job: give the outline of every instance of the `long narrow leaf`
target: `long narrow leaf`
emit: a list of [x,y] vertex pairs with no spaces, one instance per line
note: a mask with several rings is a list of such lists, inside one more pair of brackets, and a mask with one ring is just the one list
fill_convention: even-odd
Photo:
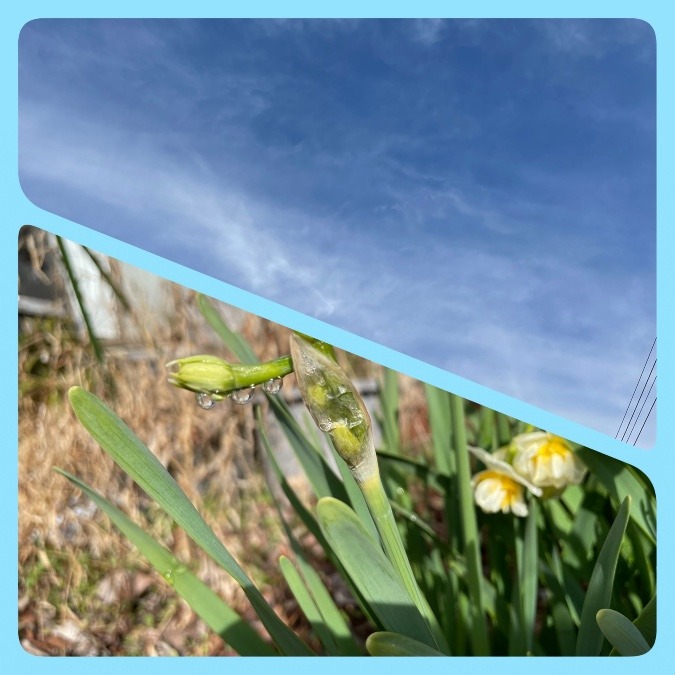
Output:
[[291,561],[286,556],[281,556],[279,561],[281,570],[286,581],[293,595],[296,599],[300,608],[312,626],[314,631],[330,655],[336,656],[340,655],[338,646],[330,630],[325,626],[321,613],[303,579]]
[[359,656],[361,652],[356,643],[349,627],[340,611],[333,600],[318,574],[309,564],[302,555],[297,558],[298,568],[327,628],[331,633],[338,649],[338,654],[345,656]]
[[152,453],[115,414],[112,410],[92,394],[78,387],[74,387],[68,392],[71,404],[79,420],[97,442],[130,477],[170,515],[201,548],[233,577],[245,592],[258,615],[282,653],[290,655],[312,655],[311,650],[282,622],[244,571],[216,536],[172,477]]
[[131,307],[129,301],[119,285],[105,268],[98,256],[86,246],[81,246],[88,255],[96,267],[103,278],[109,286],[126,311],[130,311]]
[[522,575],[521,582],[523,627],[527,654],[532,654],[534,646],[534,627],[536,615],[538,587],[538,543],[537,534],[538,501],[532,500],[530,504],[530,511],[526,522],[523,546]]
[[435,640],[428,626],[403,585],[399,575],[381,549],[372,539],[354,512],[345,504],[332,498],[324,498],[319,501],[317,508],[318,517],[323,533],[349,575],[365,597],[375,613],[378,620],[386,630],[403,634],[435,647]]
[[371,634],[368,638],[366,644],[369,653],[374,656],[404,657],[407,656],[430,656],[441,657],[445,655],[425,644],[401,634],[383,631]]
[[253,351],[244,339],[237,333],[231,330],[223,320],[219,313],[207,297],[201,294],[197,294],[197,304],[200,311],[206,320],[218,335],[227,347],[236,357],[240,362],[248,364],[255,364],[258,360]]
[[471,638],[474,654],[478,656],[489,656],[489,649],[486,618],[482,598],[483,577],[480,541],[478,532],[471,480],[469,453],[467,448],[464,412],[464,400],[457,396],[451,394],[451,409],[453,438],[457,470],[457,477],[460,506],[460,514],[464,539],[464,547],[468,572],[468,583],[471,606]]
[[134,544],[153,566],[173,587],[176,592],[187,601],[191,608],[227,643],[239,654],[251,656],[275,656],[276,652],[266,643],[250,625],[246,622],[216,594],[193,574],[167,549],[160,544],[103,497],[78,478],[59,468],[54,470],[65,477],[84,492],[110,519],[129,540]]
[[348,501],[360,519],[375,541],[379,541],[379,535],[377,529],[367,505],[364,497],[345,461],[334,451],[334,457],[342,478],[344,487],[348,497]]
[[425,393],[427,402],[429,422],[432,434],[432,443],[435,464],[437,471],[450,476],[454,475],[455,465],[455,459],[452,453],[450,444],[452,435],[452,429],[450,412],[449,393],[425,383]]
[[602,609],[598,611],[596,618],[598,625],[603,634],[617,652],[623,656],[639,656],[646,653],[650,650],[650,646],[645,639],[637,627],[626,617],[622,614],[612,609]]
[[645,639],[650,646],[654,645],[656,638],[656,596],[653,596],[651,600],[649,601],[640,614],[634,621],[635,626],[639,629]]
[[590,579],[582,611],[576,652],[577,656],[598,656],[602,650],[603,635],[596,621],[596,616],[599,610],[610,607],[615,573],[622,541],[626,528],[630,512],[631,497],[626,497],[620,507],[599,554]]
[[94,330],[92,322],[81,292],[78,279],[73,269],[67,249],[64,242],[61,237],[57,236],[56,238],[63,264],[70,282],[86,328],[96,359],[99,363],[103,363],[104,357],[103,348],[99,339]]
[[383,385],[381,388],[379,397],[380,401],[381,414],[380,418],[384,444],[388,451],[394,453],[399,453],[400,437],[398,418],[399,412],[398,375],[395,371],[384,369],[383,378]]

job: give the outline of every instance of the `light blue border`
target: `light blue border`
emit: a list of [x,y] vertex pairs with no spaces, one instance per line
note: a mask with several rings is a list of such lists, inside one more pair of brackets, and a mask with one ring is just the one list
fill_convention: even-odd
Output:
[[[657,491],[660,536],[658,551],[659,574],[658,635],[655,649],[640,659],[588,659],[549,658],[544,665],[540,658],[503,660],[498,657],[425,661],[424,668],[430,672],[458,668],[461,673],[483,673],[486,668],[512,668],[524,672],[566,672],[571,668],[630,673],[647,667],[663,671],[675,646],[674,581],[667,562],[675,553],[672,537],[675,499],[674,473],[675,463],[675,414],[664,411],[675,411],[675,220],[673,123],[658,124],[657,332],[659,339],[659,411],[656,446],[652,451],[641,451],[581,426],[285,308],[38,209],[24,197],[17,180],[17,42],[21,27],[31,19],[46,17],[215,17],[219,16],[278,17],[386,16],[495,18],[500,17],[622,17],[646,19],[654,29],[657,39],[658,121],[675,119],[675,20],[665,1],[602,2],[589,0],[539,2],[515,0],[507,4],[494,0],[487,2],[374,2],[347,0],[231,3],[166,0],[161,3],[120,1],[99,3],[63,2],[55,7],[49,2],[27,2],[5,13],[0,24],[0,62],[3,86],[3,149],[0,176],[5,217],[0,228],[0,305],[3,320],[2,411],[7,424],[4,471],[0,472],[1,519],[5,542],[16,542],[17,468],[14,451],[17,446],[16,323],[17,236],[20,226],[28,222],[267,318],[318,337],[357,354],[529,422],[638,466],[650,477]],[[10,672],[90,671],[93,667],[102,672],[120,670],[169,673],[198,667],[201,672],[231,671],[246,673],[270,667],[257,659],[177,659],[43,658],[29,656],[18,644],[16,603],[17,545],[0,546],[0,568],[3,580],[0,607],[1,642]],[[400,671],[416,664],[401,660],[361,659],[348,665],[370,672]],[[273,665],[281,671],[312,672],[317,662],[311,659],[283,659]],[[325,673],[340,673],[345,666],[343,659],[324,659],[320,666]]]

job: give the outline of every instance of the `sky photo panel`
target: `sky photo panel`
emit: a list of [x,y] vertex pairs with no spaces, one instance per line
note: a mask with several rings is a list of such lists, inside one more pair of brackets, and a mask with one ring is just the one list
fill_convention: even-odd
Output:
[[[653,29],[640,20],[218,20],[196,21],[38,20],[25,25],[19,42],[19,175],[26,197],[44,209],[614,437],[656,335],[656,49]],[[654,443],[655,410],[640,437],[640,446]]]

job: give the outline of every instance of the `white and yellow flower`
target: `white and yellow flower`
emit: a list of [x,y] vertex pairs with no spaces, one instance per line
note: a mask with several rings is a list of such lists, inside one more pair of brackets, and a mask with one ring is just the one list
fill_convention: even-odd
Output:
[[513,453],[512,464],[515,471],[531,483],[540,488],[546,488],[560,491],[572,484],[579,484],[583,479],[587,471],[586,467],[576,455],[568,442],[561,438],[547,432],[533,432],[516,436],[512,442],[512,449]]
[[473,476],[472,481],[475,502],[485,513],[495,513],[499,512],[506,513],[511,512],[517,516],[524,517],[528,515],[528,508],[525,498],[523,485],[506,474],[499,471],[487,469]]
[[505,461],[506,451],[501,450],[491,454],[480,448],[469,447],[470,451],[486,465],[487,469],[474,475],[472,481],[475,502],[485,513],[512,513],[517,516],[524,517],[528,515],[528,508],[525,496],[527,490],[536,496],[541,496],[542,491],[517,473],[509,463]]

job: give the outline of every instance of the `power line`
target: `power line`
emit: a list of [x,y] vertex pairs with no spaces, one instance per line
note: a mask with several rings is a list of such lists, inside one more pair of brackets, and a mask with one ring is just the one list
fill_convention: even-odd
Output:
[[[655,375],[644,399],[634,423],[631,429],[628,433],[627,437],[628,441],[639,421],[641,415],[647,401],[656,381],[657,376]],[[634,445],[637,441],[637,437],[633,443]],[[656,401],[656,395],[655,398]]]
[[649,373],[646,379],[642,389],[639,397],[636,403],[626,428],[623,435],[621,439],[622,441],[627,440],[626,433],[628,429],[639,404],[645,391],[648,382],[656,365],[656,358]]
[[625,411],[618,429],[614,437],[617,438],[627,414],[630,409],[634,396],[635,392],[636,392],[645,370],[651,356],[653,350],[656,343],[656,338],[655,338],[648,355],[643,366],[643,368],[636,384],[628,405]]
[[638,441],[643,429],[644,429],[646,423],[649,418],[656,403],[656,398],[655,398],[644,421],[639,433],[634,442],[634,446]]

